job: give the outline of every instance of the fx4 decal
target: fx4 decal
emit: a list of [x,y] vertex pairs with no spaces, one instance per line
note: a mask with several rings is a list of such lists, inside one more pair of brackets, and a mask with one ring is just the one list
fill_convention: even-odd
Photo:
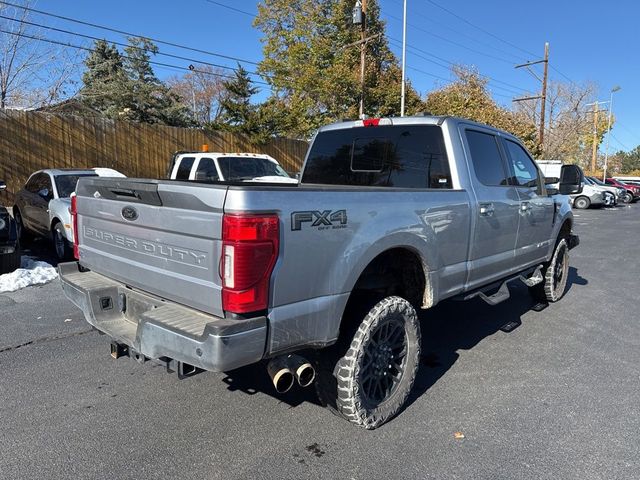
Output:
[[320,230],[346,228],[347,224],[347,210],[341,210],[333,211],[329,210],[322,211],[302,211],[292,212],[291,217],[291,231],[298,231],[302,229],[303,224],[310,223],[310,227]]

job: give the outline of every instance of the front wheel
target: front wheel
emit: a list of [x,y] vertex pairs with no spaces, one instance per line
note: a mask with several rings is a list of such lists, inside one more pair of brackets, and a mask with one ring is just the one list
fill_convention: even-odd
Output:
[[551,260],[545,267],[544,272],[544,280],[541,284],[531,287],[531,293],[536,300],[544,302],[555,302],[561,299],[565,292],[568,279],[569,265],[569,250],[566,238],[560,238],[557,243]]
[[589,198],[581,196],[581,197],[576,198],[574,201],[574,207],[578,209],[587,209],[590,205],[591,203]]
[[72,251],[66,238],[63,225],[59,222],[55,224],[52,232],[54,247],[57,259],[60,261],[68,260],[72,255]]
[[400,297],[390,296],[376,303],[361,321],[353,336],[346,332],[340,346],[335,346],[320,354],[316,387],[320,401],[337,415],[367,430],[377,428],[395,416],[403,406],[414,384],[419,364],[421,333],[416,311],[408,301]]
[[622,196],[621,199],[623,203],[631,203],[633,200],[633,194],[630,192],[626,191]]

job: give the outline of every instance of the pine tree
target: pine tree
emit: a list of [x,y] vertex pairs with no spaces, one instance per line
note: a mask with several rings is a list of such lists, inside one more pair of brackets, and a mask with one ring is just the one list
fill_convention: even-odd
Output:
[[156,77],[151,64],[151,56],[158,53],[158,47],[146,38],[131,37],[124,53],[120,54],[114,45],[110,45],[105,41],[96,41],[93,49],[85,62],[87,69],[83,75],[83,85],[81,93],[84,102],[109,118],[122,119],[146,123],[159,123],[177,126],[188,126],[192,124],[188,116],[188,110],[174,93]]
[[[315,129],[324,124],[344,118],[358,118],[360,96],[360,47],[352,44],[360,40],[360,27],[352,25],[353,0],[263,0],[258,7],[258,16],[253,24],[263,32],[263,60],[258,68],[271,85],[274,99],[285,108],[284,114],[286,131],[289,136],[308,138]],[[401,82],[399,62],[389,48],[384,32],[385,24],[379,19],[380,12],[377,0],[367,0],[367,36],[379,35],[366,43],[365,100],[365,114],[372,116],[384,116],[399,115]],[[407,89],[407,114],[424,109],[417,92],[409,85]]]
[[124,106],[123,94],[127,80],[123,65],[122,58],[115,45],[109,44],[104,40],[97,40],[93,49],[85,61],[87,69],[82,75],[83,86],[80,91],[82,102],[93,109],[110,117],[114,117]]
[[257,134],[259,129],[258,120],[258,107],[251,104],[251,100],[252,96],[258,93],[259,89],[253,85],[248,73],[239,63],[234,78],[223,82],[223,86],[225,91],[221,104],[221,112],[219,121],[217,127],[223,129],[237,132],[249,135],[253,135]]

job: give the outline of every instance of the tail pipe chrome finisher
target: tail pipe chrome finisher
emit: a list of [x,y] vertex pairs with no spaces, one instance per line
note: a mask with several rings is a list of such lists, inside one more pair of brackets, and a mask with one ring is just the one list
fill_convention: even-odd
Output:
[[294,354],[274,358],[267,364],[267,369],[275,388],[278,393],[285,393],[291,389],[295,380],[302,387],[306,387],[312,384],[315,378],[315,369],[311,363],[306,358]]
[[294,373],[285,361],[286,357],[276,357],[267,364],[267,371],[277,392],[280,393],[285,393],[291,389],[294,383]]

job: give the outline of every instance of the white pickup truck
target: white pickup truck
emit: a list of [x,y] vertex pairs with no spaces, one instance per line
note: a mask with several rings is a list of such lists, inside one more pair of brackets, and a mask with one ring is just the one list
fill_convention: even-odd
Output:
[[211,182],[253,182],[297,184],[298,180],[290,176],[273,157],[265,154],[245,153],[176,152],[170,165],[169,174],[169,179]]

